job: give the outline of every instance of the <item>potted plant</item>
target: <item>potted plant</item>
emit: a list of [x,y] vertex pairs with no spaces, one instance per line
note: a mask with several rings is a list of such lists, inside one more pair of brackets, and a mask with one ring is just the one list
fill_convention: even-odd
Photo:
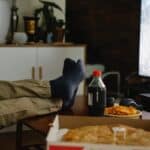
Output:
[[59,27],[59,29],[63,29],[63,28],[65,24],[64,20],[62,19],[57,19],[57,18],[54,13],[54,9],[56,9],[62,12],[63,12],[62,8],[54,2],[45,1],[41,0],[38,0],[44,5],[41,8],[37,8],[34,13],[35,17],[39,17],[39,19],[41,15],[42,17],[42,22],[40,27],[40,31],[41,30],[45,31],[46,35],[45,40],[46,40],[47,35],[51,33],[52,35],[53,33],[53,40],[56,40],[56,30],[57,32]]

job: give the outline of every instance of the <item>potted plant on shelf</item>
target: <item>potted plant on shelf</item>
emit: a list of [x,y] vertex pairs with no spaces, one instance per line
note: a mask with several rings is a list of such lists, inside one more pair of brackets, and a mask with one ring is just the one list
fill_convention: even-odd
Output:
[[[39,27],[39,32],[44,31],[45,35],[44,34],[44,39],[45,43],[47,41],[47,37],[51,38],[53,39],[48,39],[53,41],[62,40],[59,36],[58,38],[58,34],[60,36],[58,33],[58,32],[62,32],[61,33],[61,38],[63,38],[64,32],[64,27],[65,23],[63,19],[57,19],[56,15],[55,17],[54,9],[56,9],[62,12],[63,14],[63,11],[61,7],[54,2],[45,1],[41,0],[38,0],[44,5],[40,8],[37,8],[35,11],[34,15],[35,17],[39,17],[42,21],[40,22],[42,22],[40,26]],[[52,35],[53,36],[48,36],[48,35]],[[62,34],[63,32],[63,36]]]

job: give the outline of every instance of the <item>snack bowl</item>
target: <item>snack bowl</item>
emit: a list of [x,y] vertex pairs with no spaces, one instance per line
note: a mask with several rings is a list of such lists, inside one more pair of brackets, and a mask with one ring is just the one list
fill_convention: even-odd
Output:
[[138,110],[137,109],[137,113],[136,114],[128,115],[120,115],[110,114],[106,112],[103,114],[108,117],[113,117],[124,118],[128,118],[137,119],[141,117],[142,116],[142,112]]
[[104,115],[109,117],[113,117],[126,118],[135,118],[135,119],[140,117],[142,114],[142,112],[141,111],[136,109],[136,108],[129,106],[130,107],[126,106],[123,106],[119,105],[117,106],[107,107],[105,110]]

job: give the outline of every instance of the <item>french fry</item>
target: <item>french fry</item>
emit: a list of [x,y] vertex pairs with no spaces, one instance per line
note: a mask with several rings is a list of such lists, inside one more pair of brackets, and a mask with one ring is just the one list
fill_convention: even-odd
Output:
[[132,115],[137,114],[137,110],[133,107],[129,106],[128,108],[128,106],[124,106],[118,105],[119,106],[114,106],[106,108],[105,110],[107,114],[118,115]]

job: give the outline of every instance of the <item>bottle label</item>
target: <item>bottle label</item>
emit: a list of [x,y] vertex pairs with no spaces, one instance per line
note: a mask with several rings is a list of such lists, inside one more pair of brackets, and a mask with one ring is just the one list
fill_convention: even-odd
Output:
[[88,105],[91,106],[93,105],[93,94],[92,93],[88,93]]
[[35,20],[28,20],[30,21],[26,21],[26,25],[27,31],[29,34],[34,34],[35,32]]
[[100,92],[96,91],[96,101],[98,104],[99,100],[99,93]]
[[106,103],[106,90],[104,89],[97,88],[99,89],[95,88],[89,88],[88,95],[88,105],[90,106],[94,106],[99,107],[97,106],[101,107],[105,107]]

